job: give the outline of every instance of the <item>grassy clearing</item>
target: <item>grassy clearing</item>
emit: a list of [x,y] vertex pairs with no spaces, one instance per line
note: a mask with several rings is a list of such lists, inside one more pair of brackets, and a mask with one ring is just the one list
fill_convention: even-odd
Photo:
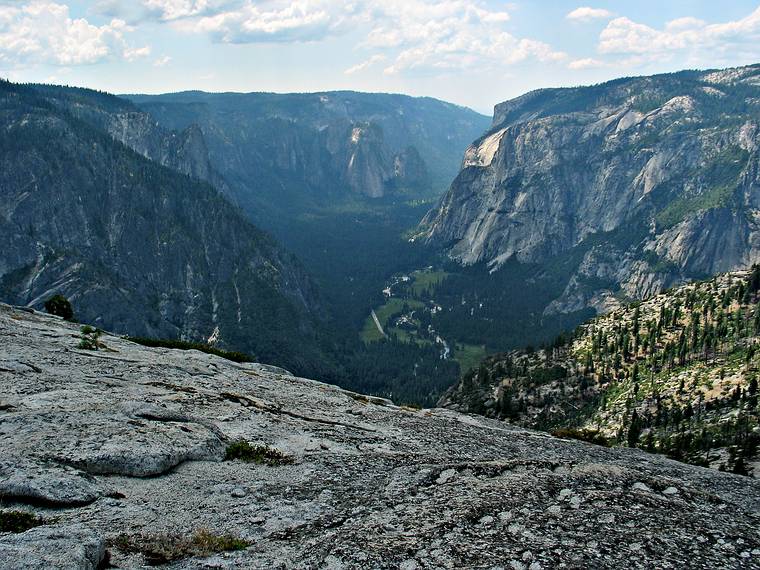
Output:
[[[379,321],[384,328],[386,328],[391,315],[402,312],[405,304],[412,309],[419,309],[424,307],[424,304],[419,301],[413,300],[405,300],[394,297],[388,300],[385,304],[375,310]],[[381,340],[383,338],[378,330],[370,314],[366,319],[361,334],[362,340],[367,343]]]
[[396,313],[402,312],[405,304],[407,305],[412,309],[424,308],[424,304],[415,300],[405,300],[397,298],[391,298],[388,302],[376,310],[376,313],[383,327],[387,326],[390,316]]
[[415,343],[420,346],[429,346],[433,344],[433,342],[427,339],[419,338],[415,332],[411,332],[394,327],[386,331],[388,334],[395,335],[399,341],[409,344],[410,343]]
[[362,341],[366,343],[376,342],[382,340],[383,336],[378,329],[370,314],[367,318],[364,323],[363,328],[360,334]]
[[412,273],[414,280],[411,288],[414,296],[417,297],[421,296],[426,289],[432,289],[448,277],[449,273],[439,270],[429,270],[419,270]]
[[460,365],[461,372],[464,373],[473,368],[477,367],[486,356],[487,353],[483,345],[475,345],[459,343],[456,343],[452,351],[452,358],[457,361]]

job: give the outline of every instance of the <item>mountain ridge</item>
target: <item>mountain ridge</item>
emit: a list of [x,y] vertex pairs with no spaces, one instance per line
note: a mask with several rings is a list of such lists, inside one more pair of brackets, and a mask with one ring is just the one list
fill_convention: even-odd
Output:
[[[157,336],[204,341],[215,336],[219,343],[297,368],[304,365],[288,346],[289,336],[302,342],[303,360],[315,359],[314,320],[323,318],[316,289],[301,267],[268,236],[253,226],[209,184],[156,163],[115,140],[109,132],[68,112],[66,98],[54,100],[50,87],[43,94],[33,88],[2,83],[2,150],[4,203],[3,234],[10,238],[2,260],[2,295],[8,301],[39,306],[54,292],[70,296],[78,316],[95,324],[139,336]],[[255,320],[268,324],[257,332]]]
[[[309,195],[316,192],[316,198],[327,192],[335,193],[337,184],[347,184],[352,193],[378,197],[391,190],[383,187],[392,180],[390,157],[395,157],[410,147],[416,147],[432,177],[433,186],[447,184],[461,149],[487,125],[487,118],[469,109],[428,97],[417,98],[399,94],[368,93],[353,91],[333,91],[309,93],[211,93],[191,91],[168,94],[129,96],[130,100],[152,114],[161,124],[180,130],[195,122],[209,139],[218,169],[233,181],[234,198],[255,216],[254,207],[269,209],[280,206],[271,197],[262,202],[256,195],[266,191],[264,187],[258,188],[242,165],[222,158],[222,151],[230,153],[232,140],[237,153],[244,147],[247,156],[261,162],[260,170],[266,167],[274,171],[271,183],[276,184],[279,178],[301,187],[293,191],[294,199],[304,202],[307,211],[321,204]],[[346,169],[350,169],[352,146],[364,144],[361,138],[356,139],[356,129],[378,129],[380,138],[373,152],[391,155],[371,167],[381,179],[369,188],[354,184],[346,176]],[[289,165],[273,162],[266,156],[274,141],[256,141],[255,129],[264,129],[273,140],[289,149],[297,162]],[[297,138],[280,140],[282,133],[272,129],[268,122],[277,119],[287,121],[281,128],[294,131]],[[427,184],[412,180],[407,183],[415,194],[429,195]],[[438,122],[449,119],[445,135],[440,124],[426,117],[426,113],[443,114]],[[310,156],[306,148],[315,145],[327,152],[325,157]],[[301,163],[309,174],[290,171]],[[414,126],[410,127],[408,113],[416,117]],[[326,167],[330,176],[326,178],[320,173]],[[446,141],[457,136],[453,145]],[[320,138],[316,131],[326,131]],[[435,136],[426,132],[433,129]]]

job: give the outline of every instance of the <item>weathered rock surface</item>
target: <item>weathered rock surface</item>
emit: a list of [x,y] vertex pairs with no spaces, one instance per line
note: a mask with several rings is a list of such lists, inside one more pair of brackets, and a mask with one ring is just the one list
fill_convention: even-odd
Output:
[[57,569],[96,570],[105,556],[106,549],[103,535],[81,525],[38,527],[16,535],[0,535],[0,567],[6,570],[44,570]]
[[101,495],[101,491],[95,479],[82,471],[45,459],[30,461],[23,455],[4,454],[0,461],[0,495],[3,499],[31,504],[38,504],[54,506],[77,506],[93,502]]
[[626,78],[588,87],[540,90],[496,106],[492,128],[466,151],[461,172],[441,202],[423,222],[428,242],[446,250],[450,256],[466,264],[483,262],[497,268],[511,258],[528,263],[564,263],[570,267],[565,292],[546,309],[548,313],[571,312],[590,306],[602,311],[611,307],[609,293],[628,298],[649,297],[679,282],[746,267],[760,259],[758,211],[760,196],[760,106],[759,65],[712,73],[692,71],[651,77]]
[[[0,535],[0,566],[91,568],[103,557],[103,542],[121,533],[191,532],[202,527],[237,534],[253,544],[244,551],[173,563],[175,568],[645,568],[751,568],[760,566],[760,483],[750,479],[692,467],[632,450],[616,450],[552,438],[548,435],[442,409],[413,410],[323,384],[199,353],[145,348],[107,334],[101,337],[108,350],[77,350],[77,328],[61,320],[0,305],[0,361],[33,363],[34,368],[2,365],[0,389],[5,404],[0,412],[0,442],[4,471],[17,480],[29,476],[54,497],[76,470],[100,490],[96,501],[77,507],[52,509],[19,495],[13,508],[32,509],[50,524],[18,535]],[[295,459],[292,465],[268,466],[219,460],[226,443],[240,438],[274,447]],[[123,568],[141,567],[141,558],[111,548],[112,563]]]

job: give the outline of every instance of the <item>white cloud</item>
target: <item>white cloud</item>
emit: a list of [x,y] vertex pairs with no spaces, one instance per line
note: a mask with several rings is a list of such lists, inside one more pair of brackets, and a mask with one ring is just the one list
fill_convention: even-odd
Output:
[[458,69],[482,70],[500,68],[530,59],[542,61],[557,61],[565,58],[566,54],[553,50],[548,44],[535,40],[517,37],[506,31],[504,24],[510,20],[509,12],[486,9],[478,2],[470,0],[444,0],[436,2],[425,0],[377,0],[366,16],[370,25],[370,31],[364,44],[365,47],[394,53],[394,60],[384,71],[388,74],[395,74],[413,70],[442,71]]
[[67,5],[37,0],[24,4],[0,5],[0,61],[12,65],[35,63],[44,63],[58,65],[71,65],[92,64],[111,57],[122,57],[129,60],[147,55],[149,48],[132,48],[126,42],[125,35],[133,30],[123,20],[115,19],[101,26],[90,24],[85,18],[71,19]]
[[[384,73],[393,74],[412,70],[441,71],[466,68],[494,69],[530,59],[555,62],[567,56],[540,41],[514,36],[504,28],[511,16],[505,10],[488,8],[479,0],[309,0],[242,0],[224,9],[206,10],[208,0],[142,0],[156,8],[160,3],[164,8],[164,14],[175,14],[173,25],[182,31],[209,33],[214,40],[229,43],[295,42],[321,41],[357,29],[367,30],[367,38],[358,46],[369,52],[369,59],[349,68],[346,73],[355,73],[386,59],[390,61]],[[205,10],[204,15],[192,16],[200,10]]]
[[44,83],[53,84],[61,84],[66,82],[66,76],[70,75],[72,71],[72,68],[66,67],[60,67],[56,69],[56,73],[52,74],[45,78]]
[[302,0],[292,1],[265,0],[261,3],[249,1],[231,10],[221,10],[209,15],[177,23],[178,28],[188,31],[209,33],[216,41],[228,43],[250,43],[314,41],[324,39],[334,33],[352,16],[350,4],[327,0]]
[[590,7],[579,7],[565,15],[566,18],[572,20],[586,22],[597,19],[607,19],[612,17],[613,13],[605,9],[594,8]]
[[697,27],[705,26],[707,24],[705,22],[699,19],[691,17],[683,17],[667,22],[665,26],[666,30],[673,32],[680,30],[692,28]]
[[123,57],[128,61],[135,61],[133,60],[144,58],[149,56],[151,52],[151,48],[148,46],[137,48],[125,48],[123,52]]
[[124,8],[120,1],[121,0],[98,0],[92,3],[91,4],[88,9],[88,14],[91,14],[108,17],[115,18],[123,17],[124,13]]
[[155,67],[163,67],[170,63],[172,59],[170,56],[164,55],[154,60],[153,65]]
[[168,21],[197,16],[200,16],[219,11],[233,4],[231,0],[142,0],[142,4],[151,14],[155,14],[162,20]]
[[656,29],[623,17],[612,20],[600,34],[598,49],[600,53],[634,55],[652,59],[677,53],[681,53],[691,57],[691,61],[702,59],[706,62],[714,64],[720,56],[741,54],[749,57],[760,58],[760,7],[742,19],[724,23],[710,24],[698,19],[689,17],[681,18],[668,22],[663,29]]
[[607,64],[604,62],[597,59],[591,58],[584,58],[571,61],[568,65],[568,69],[576,70],[591,69],[605,67]]
[[379,54],[375,54],[368,59],[358,64],[346,69],[344,73],[350,75],[362,71],[371,67],[380,62],[386,60],[386,56]]

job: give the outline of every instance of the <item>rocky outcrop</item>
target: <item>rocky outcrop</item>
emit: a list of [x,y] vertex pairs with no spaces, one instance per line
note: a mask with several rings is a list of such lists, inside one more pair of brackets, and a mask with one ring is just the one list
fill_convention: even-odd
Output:
[[100,564],[105,560],[106,545],[102,535],[83,525],[72,525],[35,528],[20,534],[4,536],[0,535],[0,567],[10,570],[47,570],[54,568],[77,570],[94,570],[104,567]]
[[394,181],[397,186],[401,188],[406,188],[429,187],[431,182],[431,176],[425,163],[416,147],[410,146],[393,157]]
[[[97,129],[92,102],[80,106],[92,115],[86,122],[66,110],[74,105],[66,95],[53,105],[52,88],[43,91],[4,83],[0,87],[0,122],[3,134],[0,143],[0,233],[4,245],[0,257],[0,298],[14,303],[39,307],[53,294],[62,293],[72,301],[77,317],[94,325],[132,335],[216,342],[221,346],[252,353],[269,362],[298,370],[319,359],[313,333],[323,314],[316,287],[297,262],[254,226],[212,186],[155,163],[113,139],[109,132]],[[104,104],[100,119],[109,121],[120,112]]]
[[578,259],[569,274],[566,292],[547,308],[549,312],[571,312],[587,306],[599,306],[598,298],[614,293],[626,297],[646,297],[678,282],[748,266],[760,259],[757,209],[760,186],[760,108],[758,104],[760,65],[721,72],[688,72],[650,77],[622,79],[591,87],[540,90],[496,106],[492,128],[466,151],[461,171],[438,207],[424,221],[427,240],[464,264],[487,263],[494,269],[513,257],[524,263],[550,263],[559,258]]
[[[0,460],[0,497],[7,501],[16,501],[29,504],[37,504],[58,507],[77,506],[91,503],[101,496],[102,492],[95,480],[81,471],[61,463],[55,463],[44,460],[36,461],[18,457],[12,459],[5,457]],[[6,411],[13,410],[14,406],[7,404]]]
[[197,125],[192,124],[180,131],[168,130],[158,124],[154,118],[134,105],[129,101],[107,93],[87,89],[49,85],[34,85],[35,92],[57,108],[91,125],[141,155],[157,163],[197,179],[211,183],[218,189],[227,191],[227,182],[211,167],[208,150],[203,134]]
[[[5,568],[93,568],[105,558],[105,544],[114,566],[136,568],[145,563],[137,553],[123,550],[123,535],[189,535],[201,527],[212,533],[233,533],[251,545],[245,550],[174,562],[172,568],[452,568],[473,567],[552,568],[556,567],[639,568],[663,567],[748,568],[757,566],[760,544],[757,530],[760,484],[751,479],[684,465],[634,450],[612,449],[565,440],[487,419],[440,409],[415,410],[253,365],[237,364],[198,352],[146,348],[105,333],[99,351],[78,350],[79,327],[55,318],[2,305],[0,309],[0,445],[3,450],[3,472],[18,480],[29,479],[52,496],[71,497],[69,478],[91,482],[94,502],[54,508],[19,494],[4,498],[3,507],[32,511],[48,523],[20,534],[0,534],[0,564]],[[220,449],[239,439],[271,447],[290,460],[273,465],[221,460]]]

